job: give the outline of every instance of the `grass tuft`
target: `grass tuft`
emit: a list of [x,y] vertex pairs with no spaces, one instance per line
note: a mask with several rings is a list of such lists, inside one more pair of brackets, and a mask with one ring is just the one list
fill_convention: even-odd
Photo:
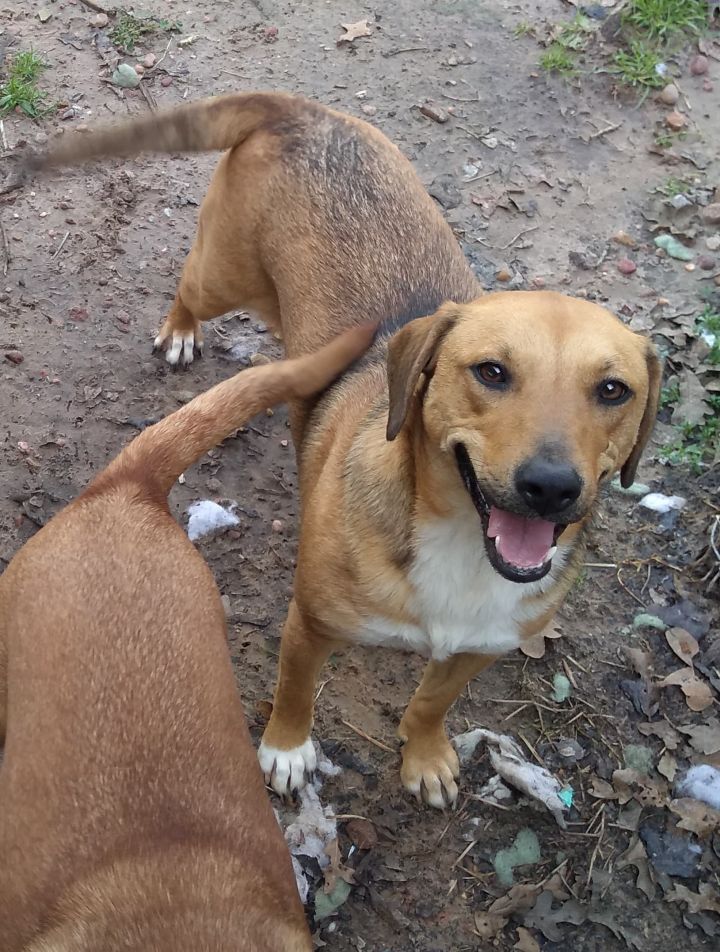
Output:
[[5,81],[0,84],[0,115],[5,115],[18,109],[30,118],[39,118],[52,110],[53,106],[48,103],[47,96],[37,85],[40,77],[47,68],[47,63],[33,50],[18,52],[8,63]]

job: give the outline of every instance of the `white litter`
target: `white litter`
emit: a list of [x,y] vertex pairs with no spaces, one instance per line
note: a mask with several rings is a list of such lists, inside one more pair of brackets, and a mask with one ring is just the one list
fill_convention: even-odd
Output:
[[[296,817],[285,829],[284,833],[290,852],[299,894],[303,904],[307,901],[310,885],[302,866],[299,857],[315,859],[323,871],[330,865],[332,846],[337,839],[337,822],[333,806],[329,804],[324,806],[318,794],[322,786],[322,781],[318,775],[312,783],[305,786],[299,793],[300,808]],[[342,769],[327,758],[317,743],[315,743],[318,773],[327,776],[334,776],[340,773]]]
[[659,513],[664,514],[674,510],[681,510],[686,504],[687,500],[680,496],[668,496],[662,493],[650,493],[639,499],[639,505]]
[[200,500],[190,505],[187,511],[188,517],[187,533],[190,540],[194,541],[217,531],[239,525],[239,519],[231,510],[225,508],[210,500]]
[[720,770],[708,765],[698,765],[690,768],[685,776],[677,786],[677,790],[683,795],[700,801],[715,809],[720,811]]
[[545,768],[527,761],[521,748],[514,739],[509,736],[478,728],[454,738],[453,740],[461,760],[468,759],[481,740],[487,742],[492,766],[501,779],[527,796],[542,803],[553,816],[560,827],[565,829],[566,825],[563,813],[566,807],[559,795],[563,785]]

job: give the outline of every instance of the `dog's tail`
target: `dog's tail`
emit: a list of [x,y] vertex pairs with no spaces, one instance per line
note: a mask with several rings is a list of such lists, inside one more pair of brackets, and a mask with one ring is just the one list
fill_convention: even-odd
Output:
[[41,152],[29,151],[22,156],[18,178],[28,178],[34,173],[62,166],[75,165],[94,159],[109,157],[128,157],[146,153],[183,153],[227,150],[240,144],[255,131],[289,119],[303,110],[321,108],[317,104],[289,94],[276,92],[254,92],[233,94],[202,100],[173,109],[82,132],[67,133]]
[[141,433],[86,490],[86,495],[96,495],[122,483],[131,482],[144,487],[155,497],[166,497],[177,477],[206,452],[221,442],[258,412],[287,400],[308,397],[322,390],[368,348],[376,329],[374,325],[362,325],[346,332],[315,353],[245,370],[198,396],[177,411]]

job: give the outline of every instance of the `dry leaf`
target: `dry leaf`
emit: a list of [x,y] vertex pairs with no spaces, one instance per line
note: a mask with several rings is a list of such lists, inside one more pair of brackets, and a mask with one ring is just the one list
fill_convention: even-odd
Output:
[[666,750],[658,762],[657,771],[669,781],[672,782],[678,769],[676,759]]
[[546,648],[545,639],[556,639],[560,638],[562,634],[559,628],[555,624],[550,624],[541,631],[536,634],[524,640],[520,646],[521,652],[530,658],[537,659],[544,657]]
[[664,784],[659,783],[635,770],[630,768],[614,771],[612,781],[618,796],[618,801],[621,805],[626,803],[633,798],[644,806],[663,806],[667,801],[667,790]]
[[523,927],[518,927],[518,942],[512,947],[520,952],[540,952],[540,946],[529,930]]
[[598,777],[594,776],[592,779],[592,786],[589,792],[591,796],[600,799],[617,799],[618,794],[610,783]]
[[650,654],[639,649],[626,648],[625,652],[637,674],[644,678],[648,678],[652,665],[652,659]]
[[548,891],[543,891],[538,897],[533,909],[526,913],[523,921],[525,926],[537,929],[548,939],[552,942],[560,942],[563,938],[563,932],[558,928],[559,923],[568,922],[577,926],[586,920],[586,911],[577,901],[572,899],[553,910],[553,895]]
[[687,705],[692,711],[699,712],[710,706],[713,702],[713,694],[709,685],[695,676],[692,670],[687,668],[677,670],[658,682],[658,686],[662,688],[670,686],[679,686],[685,695]]
[[720,829],[720,811],[716,810],[700,801],[690,798],[681,798],[670,801],[668,805],[671,811],[681,818],[677,824],[677,828],[696,834],[699,838],[704,839]]
[[494,939],[504,927],[507,923],[507,919],[503,917],[487,912],[479,912],[474,914],[475,933],[483,940]]
[[523,913],[531,909],[542,888],[538,885],[520,883],[515,885],[504,895],[495,900],[491,905],[488,912],[497,916],[508,917],[517,912]]
[[673,889],[665,894],[665,900],[669,902],[686,902],[689,912],[694,913],[705,911],[720,913],[720,895],[707,883],[700,883],[698,894],[681,884],[675,883]]
[[675,627],[668,629],[665,634],[666,639],[670,647],[680,660],[692,667],[692,660],[699,651],[698,643],[694,637],[684,629]]
[[374,848],[377,844],[378,840],[378,836],[374,824],[370,821],[366,819],[354,818],[347,823],[346,832],[352,843],[359,849],[366,850]]
[[[680,738],[675,728],[664,720],[656,722],[643,722],[638,725],[639,732],[644,736],[656,736],[662,740],[665,747],[669,750],[676,750],[680,742]],[[720,733],[719,735],[719,745],[720,743]]]
[[655,899],[656,891],[654,883],[651,876],[646,849],[642,841],[636,837],[626,852],[618,858],[617,867],[622,869],[630,865],[634,866],[638,873],[636,882],[637,886],[651,901]]
[[346,24],[340,24],[346,32],[337,39],[337,44],[348,43],[352,42],[359,38],[364,37],[371,36],[372,32],[369,28],[369,22],[366,18],[357,22]]
[[678,726],[678,731],[689,737],[689,743],[695,751],[703,755],[711,755],[720,752],[720,722],[716,717],[711,717],[704,725],[688,725]]

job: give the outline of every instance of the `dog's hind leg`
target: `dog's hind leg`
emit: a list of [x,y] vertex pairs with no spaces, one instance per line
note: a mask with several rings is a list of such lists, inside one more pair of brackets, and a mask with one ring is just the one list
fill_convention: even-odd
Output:
[[2,579],[0,577],[0,749],[4,746],[7,724],[8,678],[8,652],[7,613],[4,600]]
[[282,636],[278,677],[272,714],[263,736],[258,755],[266,781],[280,795],[288,795],[304,786],[316,767],[316,756],[311,736],[316,681],[323,666],[332,652],[338,648],[339,643],[313,634],[292,600]]
[[446,734],[444,723],[447,712],[472,678],[494,662],[496,656],[461,653],[442,661],[430,661],[419,686],[400,723],[398,734],[403,742],[401,777],[404,786],[418,798],[432,806],[442,809],[454,803],[458,796],[457,780],[459,776],[459,764],[457,755]]

